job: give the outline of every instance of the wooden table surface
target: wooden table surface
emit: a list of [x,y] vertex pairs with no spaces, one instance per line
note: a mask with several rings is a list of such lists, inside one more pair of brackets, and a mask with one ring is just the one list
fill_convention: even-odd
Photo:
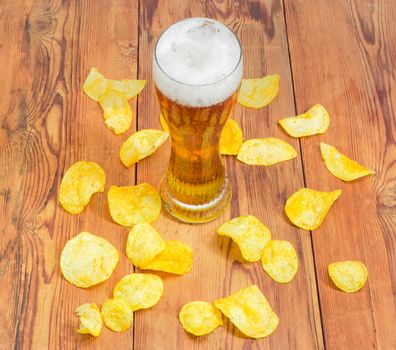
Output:
[[[3,0],[0,4],[0,126],[0,279],[0,349],[305,349],[396,349],[396,118],[396,2],[392,0],[282,0],[177,1],[165,0]],[[193,16],[216,18],[231,27],[242,41],[245,60],[244,77],[256,77],[278,72],[281,76],[279,95],[268,107],[258,110],[236,107],[234,117],[241,125],[246,138],[276,136],[292,144],[300,153],[296,159],[269,167],[253,167],[240,163],[233,157],[225,158],[234,193],[231,205],[223,216],[206,225],[190,225],[177,222],[163,212],[154,225],[166,239],[179,239],[189,243],[195,252],[193,272],[180,277],[163,274],[165,293],[159,304],[152,309],[136,312],[134,324],[129,331],[119,334],[106,329],[98,339],[76,334],[78,320],[72,311],[83,302],[95,302],[101,305],[111,294],[115,281],[134,269],[123,254],[128,230],[114,223],[109,214],[106,193],[110,185],[125,185],[148,182],[156,186],[165,170],[169,153],[169,144],[134,168],[125,169],[118,158],[119,146],[134,130],[117,137],[104,126],[100,106],[82,93],[82,85],[92,65],[111,78],[147,78],[147,86],[138,99],[131,102],[135,111],[135,129],[159,128],[159,109],[154,92],[151,71],[153,47],[159,33],[174,21]],[[194,300],[214,300],[253,283],[259,286],[280,318],[279,327],[273,335],[259,340],[246,339],[230,322],[210,335],[196,338],[185,333],[178,323],[178,310],[184,303]],[[296,278],[290,284],[278,285],[264,273],[259,263],[243,263],[231,241],[215,234],[216,227],[229,218],[248,214],[256,215],[269,227],[275,238],[290,240],[298,251],[300,267]],[[109,281],[87,290],[76,288],[62,278],[59,265],[60,253],[66,241],[83,230],[105,237],[122,252],[120,262]],[[83,213],[71,216],[58,205],[58,187],[65,170],[77,160],[91,160],[102,165],[107,175],[106,191],[95,195]],[[343,193],[320,228],[314,232],[299,230],[288,222],[283,211],[286,197],[303,186],[319,190],[343,189]],[[279,118],[303,112],[318,101],[326,107],[331,117],[331,126],[324,135],[299,139],[290,138],[276,125]],[[351,157],[375,170],[378,174],[345,184],[329,173],[322,162],[319,147],[321,141],[332,144]],[[342,293],[333,286],[327,275],[327,265],[335,260],[362,260],[369,269],[368,284],[357,294]]]

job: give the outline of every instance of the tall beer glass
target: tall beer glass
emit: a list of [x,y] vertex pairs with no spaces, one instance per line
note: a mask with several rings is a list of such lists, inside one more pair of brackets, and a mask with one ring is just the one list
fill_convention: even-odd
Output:
[[235,105],[242,77],[243,65],[242,50],[238,39],[230,29],[215,20],[200,18],[191,18],[176,23],[166,29],[158,39],[154,52],[153,73],[156,91],[163,117],[167,123],[172,142],[171,155],[166,173],[162,181],[160,191],[165,208],[174,216],[183,221],[195,223],[213,220],[223,212],[231,199],[232,192],[219,151],[219,141],[221,132]]

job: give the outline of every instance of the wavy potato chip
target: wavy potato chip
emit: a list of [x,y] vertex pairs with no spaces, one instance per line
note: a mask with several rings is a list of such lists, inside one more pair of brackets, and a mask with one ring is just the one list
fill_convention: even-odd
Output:
[[279,283],[287,283],[291,281],[297,273],[298,267],[298,259],[297,254],[293,246],[290,242],[283,240],[272,240],[267,244],[265,245],[261,261],[264,271],[275,281]]
[[120,93],[128,100],[134,97],[141,92],[141,90],[145,87],[146,81],[144,80],[135,80],[131,79],[119,80],[106,79],[97,69],[93,67],[90,71],[83,85],[83,91],[92,99],[99,102],[99,99],[106,91],[111,90],[116,91]]
[[359,164],[338,151],[335,147],[321,142],[320,146],[322,157],[327,168],[333,175],[340,179],[344,181],[350,181],[369,175],[375,174],[375,172]]
[[169,128],[166,121],[165,120],[162,114],[161,113],[159,120],[160,118],[160,123],[164,131],[168,132],[169,130]]
[[130,167],[142,159],[152,154],[168,139],[169,133],[165,131],[158,130],[152,129],[147,129],[136,132],[125,141],[122,145],[120,151],[120,158],[122,162],[126,167]]
[[108,128],[112,130],[116,135],[121,134],[127,131],[131,127],[133,116],[132,110],[127,100],[124,95],[117,91],[112,90],[108,90],[99,97],[99,102],[104,114],[103,115],[106,124]]
[[149,223],[138,223],[133,227],[128,236],[126,247],[126,254],[128,258],[134,266],[140,267],[148,265],[158,254],[165,250],[166,246],[166,242]]
[[353,293],[359,291],[365,284],[367,280],[368,272],[366,266],[362,263],[358,261],[343,261],[339,262],[332,263],[328,265],[328,272],[331,279],[338,288],[343,291],[349,293]]
[[132,273],[124,276],[116,285],[113,291],[113,299],[122,299],[126,301],[133,312],[140,309],[146,309],[151,307],[158,303],[159,300],[163,294],[163,283],[161,277],[151,274]]
[[236,121],[232,119],[228,119],[221,133],[219,145],[220,149],[220,153],[224,155],[237,155],[240,148],[243,143],[243,135],[242,131],[240,127]]
[[165,250],[158,254],[147,266],[141,267],[142,269],[162,271],[175,274],[180,275],[187,273],[191,270],[193,261],[192,253],[192,249],[186,244],[182,242],[178,241],[166,241],[166,246]]
[[286,201],[285,212],[288,217],[293,224],[305,230],[315,230],[321,225],[331,207],[341,194],[343,190],[337,190],[330,192],[321,192],[306,188],[301,188],[301,189],[292,194]]
[[82,232],[65,243],[60,259],[60,265],[64,278],[70,283],[78,287],[87,288],[98,284],[110,278],[111,275],[119,261],[119,254],[115,247],[105,239],[94,235],[88,232]]
[[133,312],[126,301],[122,299],[109,299],[104,302],[102,307],[101,312],[105,325],[110,329],[116,332],[123,332],[127,330],[131,326],[133,322]]
[[65,173],[61,181],[59,192],[59,202],[64,209],[71,214],[77,214],[82,212],[84,208],[89,202],[92,195],[97,192],[103,192],[106,179],[105,173],[101,166],[93,162],[79,161],[71,166]]
[[290,136],[298,138],[298,137],[309,136],[320,134],[322,134],[327,131],[330,123],[329,115],[327,111],[323,106],[319,104],[315,104],[306,112],[302,114],[295,116],[285,118],[278,121],[280,125]]
[[240,216],[224,223],[217,229],[217,233],[222,236],[230,237],[238,246],[244,259],[250,262],[254,262],[260,260],[264,248],[271,239],[271,233],[268,228],[264,225],[254,216]]
[[256,285],[252,285],[240,290],[224,298],[216,300],[214,304],[239,330],[247,336],[253,338],[263,338],[273,333],[279,324],[279,319],[272,309],[265,297]]
[[95,303],[86,303],[79,306],[75,309],[75,313],[76,313],[80,320],[79,328],[77,329],[77,333],[82,334],[90,334],[96,337],[100,335],[103,327],[103,323],[101,313],[98,307]]
[[223,325],[222,315],[220,311],[212,304],[208,302],[202,301],[195,301],[184,304],[179,313],[179,320],[182,326],[185,331],[192,334],[196,336],[200,336],[208,334],[214,331],[218,327]]
[[277,74],[273,75],[268,75],[264,77],[260,78],[252,79],[243,79],[241,84],[240,93],[239,91],[238,101],[242,106],[252,108],[258,109],[266,106],[277,96],[279,89],[279,82],[280,76]]
[[240,148],[237,159],[242,162],[251,165],[260,165],[269,166],[277,163],[295,158],[297,154],[295,150],[291,145],[280,139],[271,137],[269,138],[251,139],[244,142]]
[[111,186],[108,192],[108,199],[110,214],[114,221],[121,225],[128,227],[142,222],[150,223],[154,221],[158,218],[161,208],[161,199],[156,189],[151,185],[146,183],[142,183],[134,186],[124,186],[120,187],[116,186]]

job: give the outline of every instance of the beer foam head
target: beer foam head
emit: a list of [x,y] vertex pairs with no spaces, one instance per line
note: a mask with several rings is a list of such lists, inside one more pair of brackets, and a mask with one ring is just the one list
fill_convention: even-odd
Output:
[[168,98],[182,104],[197,107],[209,106],[223,101],[232,95],[238,87],[242,78],[242,72],[243,66],[241,48],[238,40],[233,32],[221,23],[210,19],[202,18],[192,18],[175,23],[169,27],[159,38],[156,46],[153,67],[154,80],[157,87]]

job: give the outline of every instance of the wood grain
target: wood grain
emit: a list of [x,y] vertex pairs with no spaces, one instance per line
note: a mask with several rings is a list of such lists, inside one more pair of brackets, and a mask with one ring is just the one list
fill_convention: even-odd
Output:
[[[230,208],[223,216],[211,223],[202,225],[190,225],[177,222],[164,213],[154,225],[166,239],[179,239],[190,244],[194,252],[194,266],[192,272],[182,277],[172,277],[164,275],[165,293],[158,306],[143,312],[136,312],[135,335],[135,349],[154,349],[158,348],[175,349],[317,349],[323,346],[311,247],[310,234],[300,232],[288,224],[283,215],[283,205],[287,195],[303,185],[302,167],[299,159],[272,167],[251,167],[238,162],[232,156],[225,159],[233,186],[234,195]],[[158,103],[155,96],[151,72],[153,49],[157,37],[169,24],[186,17],[196,16],[216,18],[228,25],[237,33],[243,43],[245,59],[245,76],[254,77],[271,73],[279,73],[282,77],[280,94],[268,108],[253,111],[237,107],[233,116],[241,123],[246,138],[276,136],[287,139],[276,126],[276,119],[281,115],[294,114],[294,105],[283,10],[281,1],[246,2],[242,1],[143,1],[140,7],[139,78],[148,78],[148,86],[142,94],[138,106],[139,113],[138,128],[160,128]],[[183,304],[195,300],[206,300],[211,301],[254,283],[258,284],[279,316],[281,321],[277,331],[269,338],[258,340],[247,339],[229,322],[209,336],[196,338],[185,333],[178,323],[178,311]],[[251,264],[240,262],[239,253],[229,239],[218,237],[214,231],[220,224],[231,217],[247,214],[257,215],[271,230],[275,238],[281,238],[291,240],[298,251],[300,259],[300,270],[295,280],[290,285],[278,285],[266,276],[259,263]],[[169,153],[169,144],[151,157],[139,163],[137,174],[137,182],[148,182],[157,186],[165,170]],[[288,140],[298,149],[298,141]]]
[[[331,126],[327,133],[319,137],[305,138],[301,140],[306,182],[309,187],[324,190],[341,188],[343,193],[322,227],[313,233],[314,249],[326,345],[328,349],[396,349],[396,324],[396,196],[396,117],[396,70],[396,33],[394,24],[396,5],[395,1],[333,1],[330,10],[327,2],[285,0],[297,111],[301,112],[314,103],[320,102],[328,109],[331,119]],[[322,163],[319,148],[320,141],[332,144],[346,154],[376,171],[377,175],[349,183],[343,183],[328,172]],[[336,290],[327,277],[327,265],[332,261],[361,259],[367,266],[369,273],[367,286],[359,293],[349,295]]]
[[132,269],[124,257],[109,282],[87,290],[74,288],[62,278],[59,267],[59,256],[66,240],[85,230],[106,238],[120,250],[124,250],[127,230],[113,223],[108,214],[106,193],[96,194],[82,214],[74,216],[66,213],[57,203],[58,186],[64,171],[76,161],[83,159],[97,162],[102,165],[107,174],[106,192],[110,184],[134,184],[134,170],[125,170],[118,158],[118,149],[125,136],[117,137],[104,126],[99,105],[82,94],[82,84],[90,68],[94,65],[106,75],[115,78],[136,77],[137,63],[136,59],[138,26],[137,1],[5,1],[0,5],[0,55],[5,63],[1,65],[2,81],[0,104],[1,127],[0,132],[0,174],[1,214],[0,273],[2,284],[1,292],[0,349],[59,349],[92,348],[109,349],[116,345],[122,348],[133,347],[133,330],[119,335],[105,329],[101,337],[80,336],[75,333],[78,321],[74,314],[74,308],[84,302],[96,302],[100,305],[111,293],[116,280]]

